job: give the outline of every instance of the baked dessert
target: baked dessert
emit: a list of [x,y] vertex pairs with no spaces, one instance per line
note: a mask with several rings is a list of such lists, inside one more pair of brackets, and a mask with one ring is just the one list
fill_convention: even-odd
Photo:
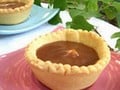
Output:
[[98,35],[94,32],[90,31],[91,32],[86,31],[69,29],[65,29],[65,30],[58,31],[47,34],[48,35],[41,36],[37,38],[30,43],[26,49],[25,54],[26,59],[30,66],[36,78],[45,85],[52,89],[53,90],[78,90],[86,88],[93,84],[97,79],[106,66],[109,62],[110,58],[110,52],[108,47],[104,40]]
[[34,0],[0,0],[0,24],[17,24],[22,22],[26,20],[29,16],[31,9],[31,8],[33,4]]

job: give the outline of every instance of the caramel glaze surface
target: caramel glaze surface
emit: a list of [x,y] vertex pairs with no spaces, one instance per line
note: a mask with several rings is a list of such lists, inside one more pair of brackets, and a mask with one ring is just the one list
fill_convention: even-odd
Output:
[[22,2],[13,1],[15,2],[0,2],[0,9],[5,9],[12,8],[12,9],[23,6],[26,4]]
[[56,42],[50,43],[43,46],[38,49],[36,54],[38,58],[42,59],[44,61],[50,60],[51,62],[56,63],[68,64],[72,65],[83,66],[87,66],[93,64],[95,64],[99,58],[95,50],[81,43],[66,41],[58,41]]

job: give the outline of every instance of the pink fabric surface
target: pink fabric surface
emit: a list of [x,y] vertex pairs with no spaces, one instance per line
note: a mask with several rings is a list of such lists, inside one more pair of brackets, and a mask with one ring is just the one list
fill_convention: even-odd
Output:
[[[17,51],[4,55],[0,56],[0,90],[50,90],[49,88],[45,86],[41,83],[35,78],[29,66],[25,60],[24,55],[24,48]],[[96,82],[90,87],[85,90],[120,90],[120,55],[115,52],[111,52],[111,60],[109,64],[102,73]]]
[[[0,58],[0,90],[50,90],[50,89],[36,79],[33,74],[29,66],[25,60],[24,53],[24,48],[23,48],[9,54],[1,55]],[[120,54],[118,54],[115,52],[111,52],[111,61],[94,84],[86,89],[84,90],[120,90]],[[63,26],[59,26],[52,31],[55,31],[60,30],[64,28]]]

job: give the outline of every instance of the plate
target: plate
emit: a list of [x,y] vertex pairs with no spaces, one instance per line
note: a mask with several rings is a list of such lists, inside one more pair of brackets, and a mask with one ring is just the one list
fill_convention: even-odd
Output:
[[24,32],[31,30],[32,30],[37,27],[45,23],[50,20],[50,19],[56,15],[59,10],[60,9],[49,9],[40,7],[36,5],[33,5],[30,16],[29,17],[25,22],[19,24],[13,25],[0,25],[0,35],[5,35],[16,34]]
[[[37,80],[32,73],[32,72],[29,66],[25,60],[24,55],[24,49],[25,48],[21,49],[12,53],[0,56],[0,90],[51,90],[48,87],[44,86],[41,82],[37,81]],[[111,52],[111,60],[109,64],[102,73],[95,83],[90,87],[84,90],[120,90],[120,54],[114,53],[116,52]]]

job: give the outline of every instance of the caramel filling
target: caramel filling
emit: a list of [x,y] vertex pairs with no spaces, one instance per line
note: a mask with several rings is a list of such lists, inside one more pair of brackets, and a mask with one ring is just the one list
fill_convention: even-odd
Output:
[[86,66],[91,65],[96,63],[99,58],[95,50],[81,43],[72,42],[68,41],[58,41],[56,42],[50,43],[43,46],[38,49],[36,54],[38,58],[39,58],[45,61],[49,60],[54,63],[58,63],[67,64],[81,66]]
[[0,2],[0,9],[5,9],[12,8],[12,9],[23,6],[26,4],[22,2],[12,1],[14,2]]

